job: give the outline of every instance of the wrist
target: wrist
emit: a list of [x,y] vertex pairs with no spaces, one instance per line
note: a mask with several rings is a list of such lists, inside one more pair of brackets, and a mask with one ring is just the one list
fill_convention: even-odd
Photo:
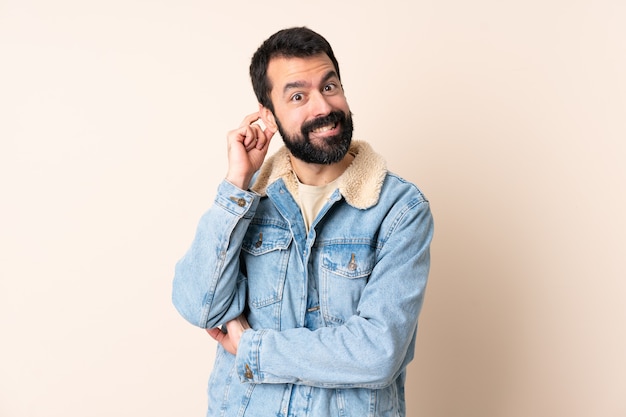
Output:
[[252,176],[244,176],[227,174],[225,180],[232,184],[232,185],[241,189],[242,190],[247,190],[249,186]]

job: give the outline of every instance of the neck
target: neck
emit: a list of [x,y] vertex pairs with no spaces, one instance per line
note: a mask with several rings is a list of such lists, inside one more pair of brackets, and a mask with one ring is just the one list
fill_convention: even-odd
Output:
[[354,158],[353,154],[347,153],[345,157],[340,161],[334,164],[328,165],[314,164],[306,163],[292,156],[290,157],[292,168],[298,179],[303,184],[317,186],[325,185],[337,179],[348,167]]

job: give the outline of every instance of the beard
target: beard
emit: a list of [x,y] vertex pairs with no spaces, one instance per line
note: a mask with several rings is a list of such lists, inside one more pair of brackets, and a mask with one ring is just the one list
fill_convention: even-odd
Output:
[[[344,158],[348,151],[351,143],[353,130],[353,124],[351,114],[346,114],[341,111],[334,111],[325,116],[317,118],[303,124],[299,133],[292,135],[288,134],[283,128],[276,117],[276,123],[279,131],[287,148],[294,157],[306,163],[328,165],[339,162]],[[338,134],[320,139],[322,144],[313,144],[310,138],[310,133],[317,128],[329,125],[330,124],[339,124],[340,130]]]

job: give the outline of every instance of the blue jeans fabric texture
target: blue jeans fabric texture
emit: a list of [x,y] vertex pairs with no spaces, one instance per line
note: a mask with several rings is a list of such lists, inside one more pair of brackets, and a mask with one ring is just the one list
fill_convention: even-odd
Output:
[[219,185],[213,206],[202,216],[190,249],[176,265],[173,289],[173,303],[182,316],[191,323],[202,328],[215,328],[244,313],[252,329],[244,331],[236,357],[219,347],[209,383],[209,416],[299,416],[322,417],[405,416],[404,386],[406,367],[413,358],[419,313],[422,307],[430,263],[430,244],[433,234],[433,221],[428,202],[416,186],[387,171],[384,161],[367,143],[355,141],[350,150],[356,157],[307,233],[297,201],[297,183],[291,170],[287,151],[283,148],[265,162],[250,190],[242,190],[225,181]]

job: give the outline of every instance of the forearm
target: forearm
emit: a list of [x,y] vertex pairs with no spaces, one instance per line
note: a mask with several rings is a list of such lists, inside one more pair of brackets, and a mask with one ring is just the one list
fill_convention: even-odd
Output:
[[227,182],[221,182],[214,204],[201,219],[191,246],[182,259],[176,264],[172,300],[180,314],[193,324],[203,328],[212,328],[238,316],[243,311],[245,304],[245,278],[240,274],[239,263],[239,254],[242,240],[258,203],[258,195],[241,190]]
[[[238,374],[248,383],[290,383],[329,388],[383,388],[392,383],[413,356],[408,354],[413,349],[415,329],[399,337],[383,334],[380,329],[372,329],[373,325],[365,320],[355,316],[353,323],[347,323],[343,326],[324,328],[314,331],[304,328],[290,329],[282,332],[266,330],[244,332],[240,343],[236,361]],[[372,336],[379,340],[367,339]]]

